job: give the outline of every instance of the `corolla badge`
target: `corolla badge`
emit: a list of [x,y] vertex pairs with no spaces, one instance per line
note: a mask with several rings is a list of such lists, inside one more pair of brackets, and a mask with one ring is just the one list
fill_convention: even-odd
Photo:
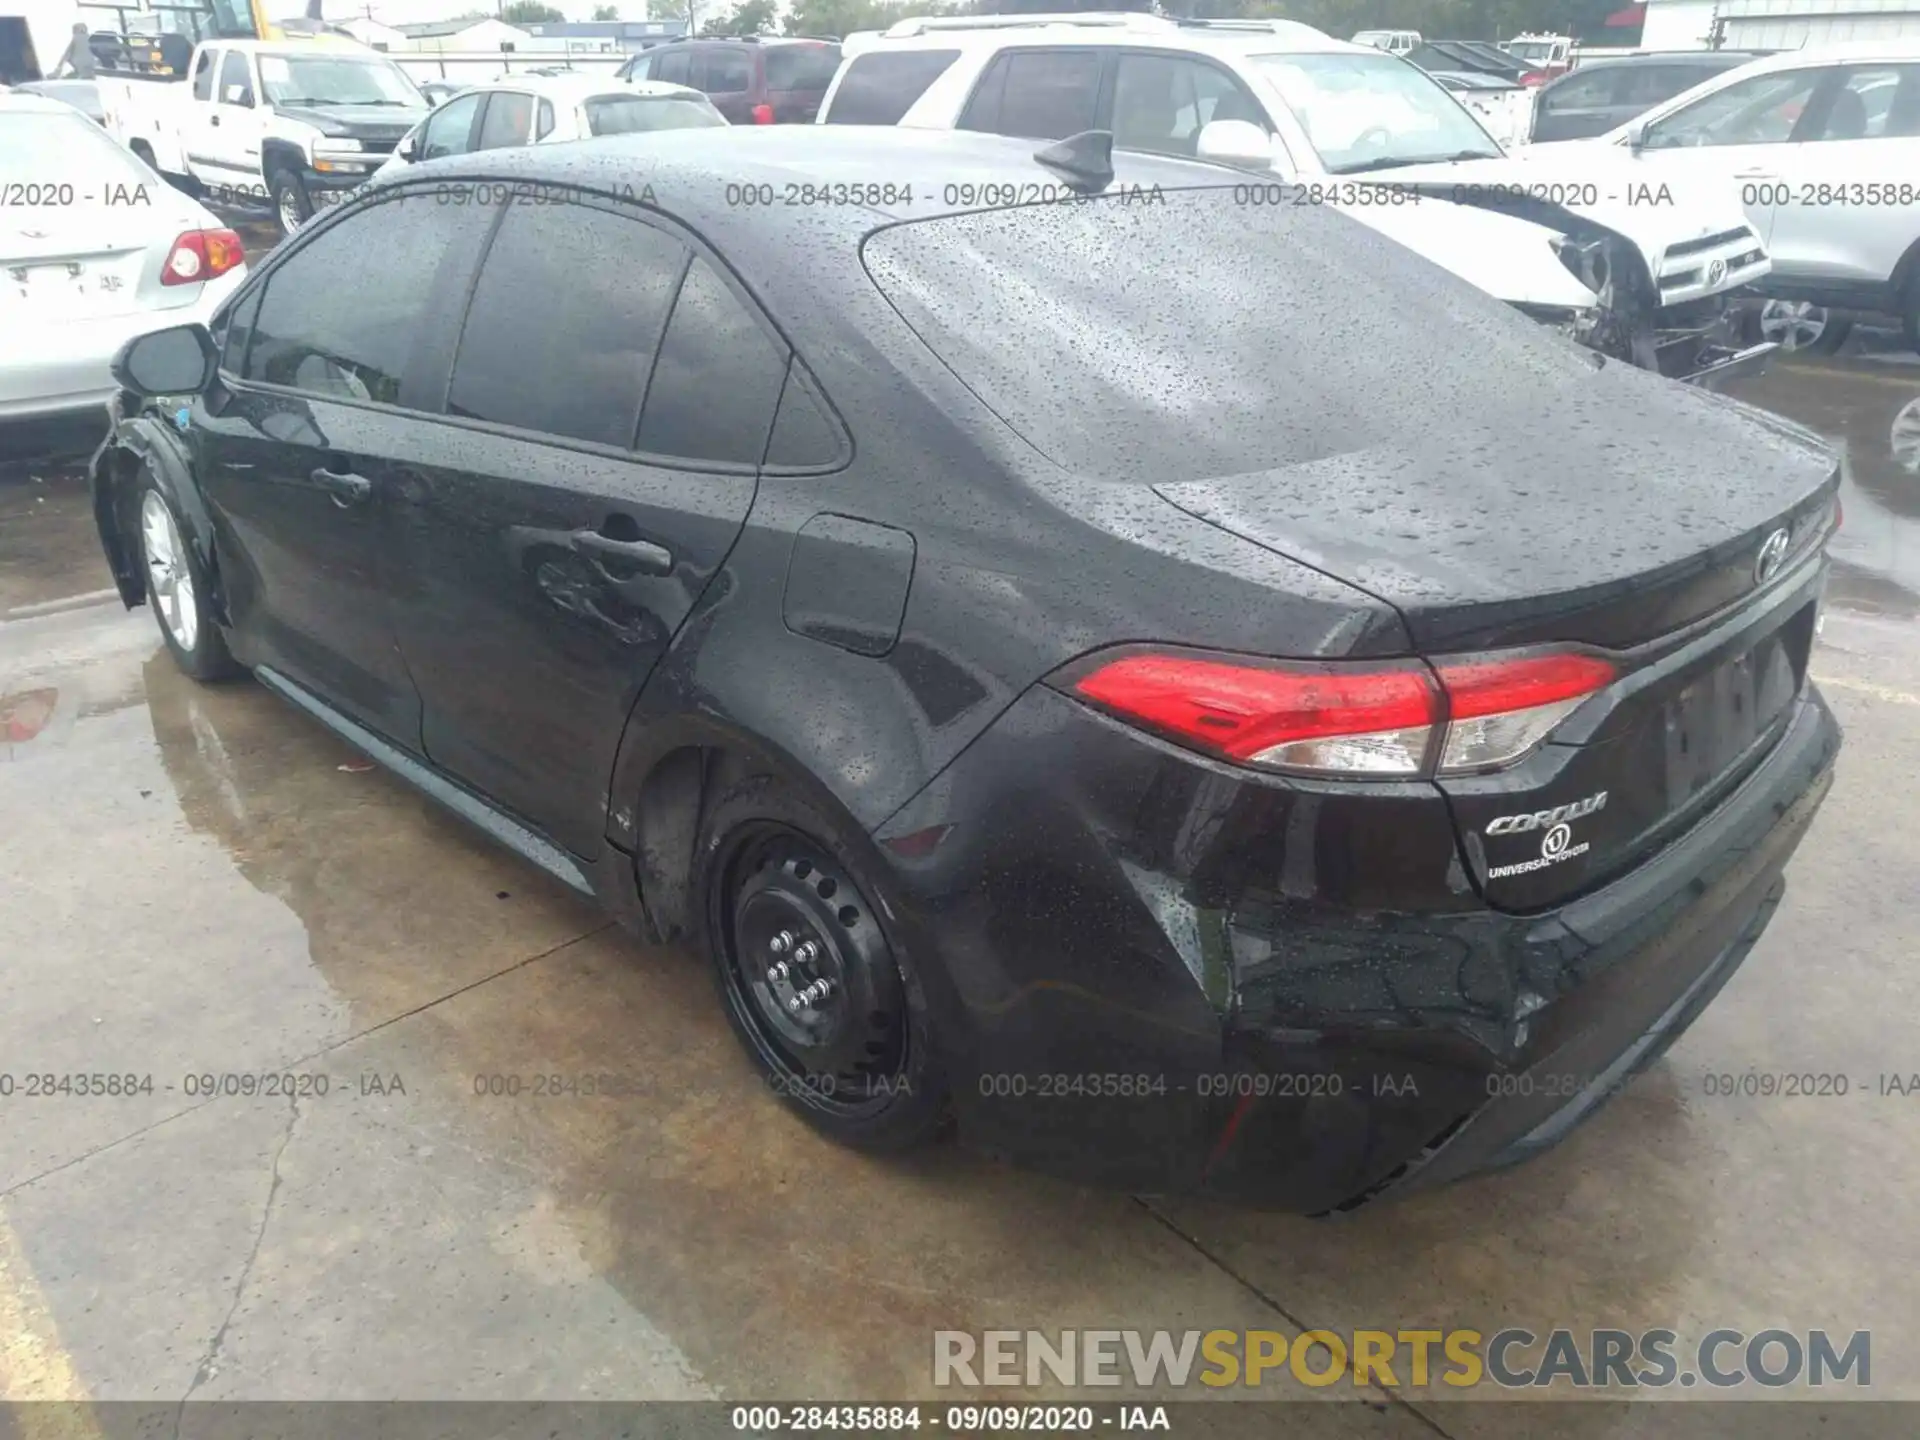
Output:
[[1768,535],[1760,548],[1753,567],[1753,577],[1756,585],[1764,585],[1779,571],[1784,561],[1790,542],[1789,530],[1780,527]]
[[1544,829],[1538,857],[1488,869],[1486,877],[1490,879],[1527,873],[1576,858],[1590,849],[1590,842],[1573,843],[1572,823],[1605,807],[1609,792],[1601,791],[1581,800],[1547,810],[1498,817],[1486,826],[1486,835],[1493,836],[1515,834]]

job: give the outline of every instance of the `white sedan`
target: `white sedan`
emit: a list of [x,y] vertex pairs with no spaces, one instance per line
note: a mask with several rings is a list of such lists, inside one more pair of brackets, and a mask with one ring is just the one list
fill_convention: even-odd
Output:
[[246,272],[242,239],[209,211],[171,186],[72,106],[36,95],[0,92],[0,337],[0,422],[81,417],[103,409],[115,390],[108,364],[125,340],[149,331],[209,319],[215,308],[242,283]]
[[728,122],[701,91],[661,82],[623,81],[606,76],[569,74],[553,76],[512,76],[467,89],[446,100],[402,140],[374,176],[385,176],[420,161],[510,146],[578,140],[595,136],[655,130],[725,126]]

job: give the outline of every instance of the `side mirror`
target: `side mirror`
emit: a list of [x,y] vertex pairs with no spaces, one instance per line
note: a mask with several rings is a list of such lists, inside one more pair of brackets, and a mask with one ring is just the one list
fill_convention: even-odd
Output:
[[1638,154],[1646,147],[1646,126],[1644,121],[1635,121],[1627,127],[1625,138],[1628,147],[1631,153]]
[[418,160],[420,155],[420,139],[416,132],[403,137],[397,148],[397,153],[404,162],[412,163]]
[[1204,125],[1197,136],[1196,153],[1199,160],[1252,169],[1269,170],[1276,159],[1273,139],[1257,125],[1244,120],[1217,120]]
[[197,323],[172,327],[136,337],[122,345],[110,365],[111,374],[122,388],[144,398],[201,393],[212,381],[219,355],[207,327]]

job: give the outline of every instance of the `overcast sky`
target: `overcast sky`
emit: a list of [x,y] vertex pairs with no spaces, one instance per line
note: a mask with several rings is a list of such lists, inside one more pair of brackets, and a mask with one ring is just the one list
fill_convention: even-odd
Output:
[[[370,12],[374,18],[388,24],[421,23],[451,18],[469,10],[483,9],[491,13],[496,7],[492,0],[324,0],[324,14],[328,20],[341,20]],[[596,0],[543,0],[566,13],[569,20],[590,19]],[[617,0],[620,19],[641,20],[648,18],[645,0]],[[270,13],[302,13],[305,5],[279,0]],[[707,0],[700,6],[702,18],[733,7]]]

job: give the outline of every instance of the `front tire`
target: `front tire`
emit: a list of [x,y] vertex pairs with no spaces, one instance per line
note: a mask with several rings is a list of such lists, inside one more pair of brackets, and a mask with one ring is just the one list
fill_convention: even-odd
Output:
[[204,571],[187,541],[172,504],[145,471],[139,493],[141,555],[149,608],[153,611],[161,636],[178,667],[190,677],[207,682],[241,674],[243,668],[234,660],[210,604],[210,591]]
[[1838,351],[1852,330],[1853,322],[1849,319],[1836,316],[1827,308],[1809,303],[1774,299],[1765,301],[1756,312],[1756,329],[1759,337],[1777,343],[1784,351],[1829,355]]
[[934,1053],[925,993],[875,905],[883,882],[831,819],[764,773],[733,783],[710,807],[701,827],[696,864],[697,940],[707,955],[728,1020],[768,1087],[824,1135],[851,1147],[874,1151],[906,1150],[932,1139],[946,1121],[948,1090]]
[[268,185],[270,199],[283,237],[290,237],[313,216],[314,208],[304,183],[299,175],[285,168],[276,168],[269,178]]

